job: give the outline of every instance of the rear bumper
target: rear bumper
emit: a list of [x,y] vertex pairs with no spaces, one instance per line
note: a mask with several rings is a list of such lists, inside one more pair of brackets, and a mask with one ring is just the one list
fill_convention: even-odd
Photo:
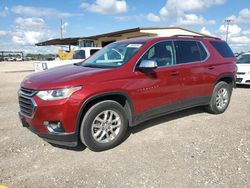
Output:
[[51,143],[64,146],[75,147],[78,145],[78,137],[77,133],[73,132],[74,133],[69,133],[55,134],[47,132],[47,133],[38,132],[31,124],[27,122],[25,117],[19,113],[20,120],[22,124],[22,126],[28,128],[29,130],[43,139],[48,142]]

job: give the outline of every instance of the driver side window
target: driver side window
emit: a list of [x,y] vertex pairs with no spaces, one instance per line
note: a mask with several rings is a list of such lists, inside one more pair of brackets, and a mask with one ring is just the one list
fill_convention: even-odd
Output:
[[158,67],[164,67],[174,65],[176,64],[175,55],[174,51],[173,42],[171,41],[166,41],[164,42],[160,42],[151,47],[142,57],[139,62],[140,63],[144,60],[152,60],[156,61]]

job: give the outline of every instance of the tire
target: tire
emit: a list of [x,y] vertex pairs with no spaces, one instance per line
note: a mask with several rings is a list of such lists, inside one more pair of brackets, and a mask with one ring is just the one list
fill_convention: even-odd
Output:
[[220,81],[215,85],[211,99],[208,106],[206,106],[206,111],[213,114],[220,114],[224,112],[227,108],[230,102],[232,91],[232,85],[227,83],[228,82]]
[[94,105],[88,110],[83,119],[81,124],[80,133],[80,138],[83,144],[87,146],[90,150],[95,151],[101,151],[105,150],[110,149],[120,144],[125,136],[128,124],[128,119],[127,121],[126,113],[122,106],[118,103],[114,101],[110,100],[106,100],[98,103]]

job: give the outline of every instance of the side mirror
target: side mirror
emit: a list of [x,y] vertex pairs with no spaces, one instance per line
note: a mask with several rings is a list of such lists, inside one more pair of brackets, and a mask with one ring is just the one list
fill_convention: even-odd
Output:
[[157,68],[157,64],[156,61],[152,60],[144,60],[140,63],[139,68],[141,70],[149,70],[156,69]]

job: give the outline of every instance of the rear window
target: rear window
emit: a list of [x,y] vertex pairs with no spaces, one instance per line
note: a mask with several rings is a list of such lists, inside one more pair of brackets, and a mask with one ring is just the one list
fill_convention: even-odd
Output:
[[231,57],[235,57],[234,54],[231,49],[226,42],[220,41],[222,42],[216,41],[210,41],[210,42],[215,49],[219,52],[221,56],[227,58]]
[[192,41],[175,41],[175,45],[177,54],[178,64],[183,64],[187,63],[196,62],[202,61],[206,59],[208,55],[206,51],[203,46],[202,46],[200,42]]

